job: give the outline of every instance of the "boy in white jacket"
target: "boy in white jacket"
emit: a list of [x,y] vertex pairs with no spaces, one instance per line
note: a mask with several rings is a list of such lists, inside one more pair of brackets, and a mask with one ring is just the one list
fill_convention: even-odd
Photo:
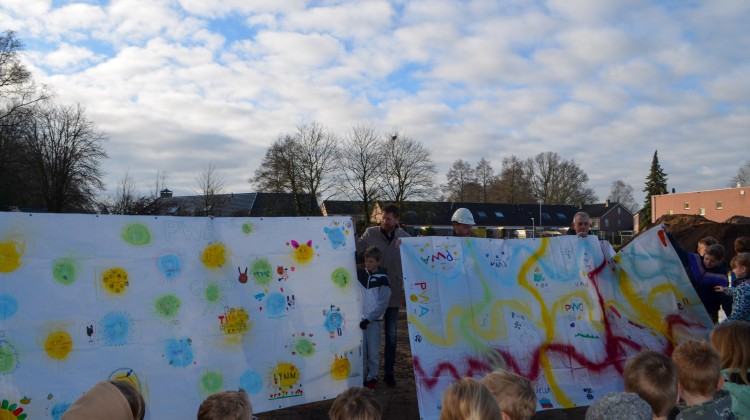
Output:
[[365,250],[365,268],[357,271],[358,279],[363,288],[363,318],[360,323],[360,327],[363,331],[363,350],[366,376],[364,385],[372,390],[376,388],[378,377],[380,338],[382,327],[382,319],[389,302],[391,291],[385,267],[379,267],[382,254],[377,247],[371,246]]

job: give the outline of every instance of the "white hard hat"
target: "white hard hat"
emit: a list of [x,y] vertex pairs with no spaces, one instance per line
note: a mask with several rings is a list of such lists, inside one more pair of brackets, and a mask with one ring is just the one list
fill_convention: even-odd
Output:
[[474,220],[471,211],[466,208],[458,208],[454,213],[451,219],[452,222],[456,222],[462,224],[471,225],[475,225]]

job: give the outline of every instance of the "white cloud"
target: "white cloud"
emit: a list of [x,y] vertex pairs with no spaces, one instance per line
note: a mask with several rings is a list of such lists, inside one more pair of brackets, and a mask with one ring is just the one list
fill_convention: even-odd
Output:
[[73,66],[78,67],[90,62],[97,61],[97,59],[91,50],[84,48],[71,45],[66,43],[61,43],[58,49],[44,56],[43,60],[45,64],[55,69],[62,70]]

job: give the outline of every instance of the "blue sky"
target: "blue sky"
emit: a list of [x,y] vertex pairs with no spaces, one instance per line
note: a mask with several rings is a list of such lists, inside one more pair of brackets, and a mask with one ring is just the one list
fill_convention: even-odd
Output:
[[26,45],[25,60],[37,80],[55,89],[57,102],[84,104],[89,118],[109,135],[106,183],[111,190],[128,170],[143,192],[152,186],[157,169],[168,174],[168,185],[177,195],[195,192],[195,176],[212,162],[225,179],[227,192],[252,191],[247,180],[259,165],[266,149],[279,134],[294,131],[300,122],[314,120],[343,135],[357,123],[368,122],[384,131],[396,127],[429,147],[439,170],[437,183],[445,183],[445,173],[456,158],[475,163],[484,156],[499,171],[502,159],[513,154],[524,159],[549,150],[575,161],[590,176],[590,185],[603,201],[618,178],[634,186],[638,202],[656,148],[670,188],[683,191],[724,188],[747,157],[750,115],[750,1],[734,0],[704,2],[627,0],[469,1],[186,0],[176,1],[137,0],[94,1],[0,0],[0,30],[15,30]]

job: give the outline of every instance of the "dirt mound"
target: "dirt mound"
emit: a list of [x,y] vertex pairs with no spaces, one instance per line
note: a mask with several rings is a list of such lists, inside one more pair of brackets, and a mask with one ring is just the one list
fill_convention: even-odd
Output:
[[735,215],[726,220],[725,223],[748,224],[750,224],[750,217],[744,216]]
[[663,223],[669,225],[669,230],[682,248],[689,252],[696,252],[697,242],[704,237],[709,236],[716,238],[725,249],[725,259],[728,263],[735,254],[733,244],[735,239],[740,236],[750,236],[750,218],[743,216],[734,216],[728,219],[727,222],[717,222],[711,221],[702,216],[696,215],[666,215],[659,218],[655,224]]

